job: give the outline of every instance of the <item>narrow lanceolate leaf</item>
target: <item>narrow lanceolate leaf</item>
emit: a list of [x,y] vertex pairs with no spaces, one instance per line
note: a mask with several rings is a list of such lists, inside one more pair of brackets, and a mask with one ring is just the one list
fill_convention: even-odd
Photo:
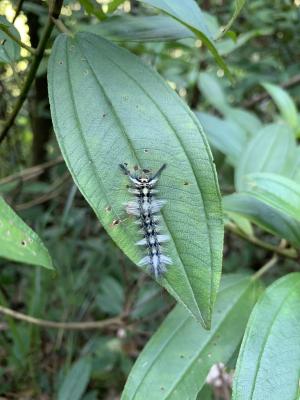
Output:
[[142,16],[120,15],[121,16],[112,17],[98,24],[78,24],[78,31],[85,31],[97,34],[110,40],[119,42],[128,41],[138,42],[151,41],[168,41],[194,37],[196,36],[186,27],[174,19],[166,15],[146,16]]
[[5,32],[7,31],[9,32],[20,40],[20,35],[18,31],[14,26],[14,25],[7,21],[7,20],[4,16],[0,15],[0,24],[2,29],[0,29],[0,62],[10,63],[18,59],[20,55],[20,46]]
[[86,389],[89,382],[90,377],[92,368],[92,359],[86,357],[79,360],[72,365],[61,385],[59,389],[58,396],[58,400],[80,400]]
[[300,222],[280,210],[270,206],[257,198],[250,192],[242,192],[223,197],[224,212],[229,213],[229,217],[233,213],[247,218],[252,222],[269,232],[281,238],[284,238],[290,242],[294,246],[298,248],[300,247]]
[[276,174],[266,173],[259,173],[255,174],[251,174],[246,177],[246,183],[248,186],[248,190],[253,196],[274,208],[286,214],[290,217],[300,222],[300,184],[299,184],[288,178]]
[[210,332],[206,331],[179,305],[171,312],[151,339],[139,357],[130,374],[122,396],[122,400],[140,400],[144,399],[153,400],[172,400],[195,399],[197,394],[204,384],[207,375],[212,365],[218,362],[227,363],[239,345],[250,313],[258,294],[258,286],[249,277],[233,276],[227,276],[223,281],[218,295]]
[[260,130],[262,127],[262,125],[260,121],[254,113],[245,110],[240,108],[236,108],[230,107],[230,108],[226,110],[225,115],[227,118],[232,120],[240,126],[240,128],[244,129],[246,132],[248,137],[251,138],[255,136]]
[[42,266],[49,269],[53,269],[52,261],[47,250],[38,236],[38,235],[29,228],[6,203],[0,196],[0,256],[15,261],[30,264]]
[[230,106],[228,102],[223,88],[220,83],[218,79],[210,73],[206,72],[202,72],[204,73],[199,74],[198,85],[200,92],[204,95],[208,102],[224,115],[225,115]]
[[130,53],[95,35],[89,34],[78,34],[73,39],[61,34],[56,41],[49,62],[49,94],[54,128],[64,157],[76,183],[107,231],[125,253],[136,263],[143,257],[143,251],[134,244],[141,238],[132,218],[126,218],[123,203],[133,198],[127,191],[128,178],[121,173],[118,164],[126,162],[131,170],[135,164],[145,169],[157,170],[163,163],[168,164],[159,181],[159,197],[168,201],[162,212],[162,230],[172,238],[165,247],[173,262],[164,277],[159,282],[199,320],[209,327],[212,309],[219,281],[221,266],[223,227],[221,205],[215,170],[209,148],[200,125],[195,116],[163,80],[151,69]]
[[174,0],[171,2],[167,0],[138,0],[144,3],[148,4],[161,10],[170,15],[174,18],[191,27],[201,32],[208,37],[211,38],[211,34],[208,28],[207,24],[205,20],[205,16],[202,12],[200,8],[194,0],[187,0],[183,2],[179,0]]
[[247,140],[247,135],[245,131],[237,124],[231,120],[225,120],[207,113],[200,112],[196,112],[196,115],[199,119],[208,137],[210,144],[223,153],[228,157],[228,161],[234,166],[238,164],[240,157],[241,153],[245,147]]
[[248,323],[238,359],[233,388],[233,400],[263,400],[267,397],[273,400],[299,400],[300,343],[300,273],[294,273],[281,278],[269,287],[254,308]]
[[226,64],[223,59],[219,54],[212,40],[210,32],[208,28],[205,20],[206,18],[197,4],[194,0],[184,0],[186,1],[178,0],[137,0],[147,4],[148,4],[161,10],[167,14],[174,18],[188,28],[201,40],[211,53],[220,67],[230,76],[231,76]]
[[286,90],[283,89],[279,86],[268,83],[264,83],[262,86],[266,89],[276,104],[283,118],[290,126],[296,133],[300,134],[300,129],[297,109],[295,103]]
[[286,176],[290,176],[291,172],[296,161],[296,145],[294,137],[289,127],[284,124],[278,123],[268,125],[259,131],[255,137],[251,140],[240,158],[240,162],[235,172],[235,185],[237,190],[240,191],[245,190],[246,187],[245,176],[251,173],[258,172],[268,172],[275,173]]

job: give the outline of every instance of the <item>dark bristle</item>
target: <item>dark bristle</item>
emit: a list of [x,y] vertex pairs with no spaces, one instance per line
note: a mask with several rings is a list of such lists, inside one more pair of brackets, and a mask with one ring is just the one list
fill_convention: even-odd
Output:
[[125,175],[129,175],[130,172],[128,170],[125,165],[128,165],[125,163],[123,164],[119,164],[119,166],[122,171]]

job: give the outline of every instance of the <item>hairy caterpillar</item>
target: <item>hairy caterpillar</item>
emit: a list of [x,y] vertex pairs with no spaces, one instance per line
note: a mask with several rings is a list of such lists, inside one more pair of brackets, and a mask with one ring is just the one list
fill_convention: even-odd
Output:
[[132,186],[129,190],[129,192],[134,194],[136,199],[127,203],[126,208],[127,213],[137,217],[136,223],[141,227],[140,232],[143,234],[144,238],[136,243],[137,245],[146,246],[147,255],[140,260],[138,266],[149,265],[150,273],[159,279],[166,271],[166,265],[172,264],[172,259],[162,253],[162,248],[161,243],[168,241],[169,237],[166,235],[158,234],[159,228],[159,217],[157,214],[167,201],[155,199],[153,194],[158,192],[154,188],[162,171],[166,168],[166,164],[163,164],[159,170],[154,175],[150,175],[148,170],[143,170],[141,176],[136,172],[132,173],[127,169],[126,164],[120,164],[120,167],[124,174],[128,176]]

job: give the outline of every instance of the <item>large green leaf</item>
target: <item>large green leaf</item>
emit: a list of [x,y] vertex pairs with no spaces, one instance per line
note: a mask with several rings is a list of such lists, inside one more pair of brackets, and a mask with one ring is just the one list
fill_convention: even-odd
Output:
[[223,204],[225,212],[234,213],[247,218],[270,233],[286,239],[296,247],[300,248],[300,223],[293,218],[277,209],[266,204],[255,197],[255,196],[248,192],[242,192],[223,197]]
[[211,33],[210,33],[205,20],[205,16],[202,12],[200,8],[194,0],[184,0],[186,1],[178,0],[137,0],[150,5],[159,9],[163,11],[167,14],[174,18],[192,31],[205,45],[211,53],[220,67],[230,76],[230,73],[223,59],[219,54],[211,38]]
[[289,127],[284,124],[277,123],[268,125],[259,131],[255,137],[251,140],[240,158],[241,160],[235,172],[235,183],[237,190],[241,191],[246,189],[245,176],[251,173],[258,172],[269,172],[276,173],[287,176],[290,176],[292,168],[296,161],[296,145],[294,137]]
[[112,17],[99,24],[79,24],[77,28],[81,31],[85,31],[97,34],[111,40],[120,42],[127,41],[141,42],[148,41],[162,41],[177,40],[196,36],[190,30],[171,17],[165,15],[147,16],[140,16],[122,15],[120,16]]
[[218,362],[227,363],[239,345],[250,313],[258,294],[257,284],[247,277],[242,277],[238,275],[224,278],[218,295],[210,333],[205,331],[193,318],[189,316],[185,309],[178,305],[168,316],[146,346],[131,371],[122,396],[122,400],[165,399],[174,400],[195,399],[197,394],[204,384],[207,375],[212,365]]
[[30,264],[42,266],[49,269],[53,269],[52,261],[47,250],[36,233],[32,231],[12,209],[8,206],[4,200],[0,197],[0,256],[15,261]]
[[[221,204],[215,170],[210,151],[201,127],[195,116],[168,85],[151,69],[130,53],[97,36],[85,33],[76,35],[74,39],[61,34],[56,40],[49,63],[49,93],[52,117],[57,138],[66,162],[77,185],[94,210],[104,227],[125,253],[137,264],[144,252],[134,244],[141,237],[132,218],[125,218],[124,201],[132,199],[126,188],[128,180],[120,171],[118,164],[126,161],[131,169],[135,165],[156,171],[165,161],[167,168],[159,181],[159,196],[168,203],[162,210],[162,230],[170,234],[171,240],[165,249],[174,262],[160,283],[199,320],[209,327],[212,309],[218,287],[221,269],[223,228]],[[123,221],[118,224],[113,224],[114,220]]]
[[295,400],[299,399],[300,344],[300,273],[294,273],[283,277],[271,285],[262,296],[253,310],[248,323],[238,359],[233,388],[233,400],[263,400],[267,397],[273,400]]
[[238,164],[241,152],[242,152],[246,144],[247,140],[247,136],[245,131],[238,125],[233,121],[229,120],[225,120],[207,113],[200,112],[196,112],[196,115],[199,119],[209,140],[210,144],[223,153],[227,156],[230,163],[235,166]]
[[3,29],[4,30],[0,29],[0,62],[10,63],[18,59],[20,55],[20,47],[10,36],[5,33],[6,30],[16,37],[16,38],[20,40],[20,35],[18,31],[14,26],[14,25],[7,21],[7,20],[4,16],[0,15],[0,24]]
[[299,184],[288,178],[276,174],[268,173],[259,173],[246,176],[246,183],[252,195],[265,203],[300,222],[300,184]]
[[290,126],[295,132],[295,133],[300,135],[300,131],[299,120],[297,109],[295,104],[293,100],[288,93],[288,92],[283,89],[279,86],[268,83],[261,84],[268,92],[273,99],[281,113],[282,117]]

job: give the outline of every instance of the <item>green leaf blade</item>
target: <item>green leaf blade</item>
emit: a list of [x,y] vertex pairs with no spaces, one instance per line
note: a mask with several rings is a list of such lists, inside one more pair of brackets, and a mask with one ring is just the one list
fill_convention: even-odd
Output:
[[258,173],[256,174],[251,174],[246,177],[246,182],[249,188],[248,191],[254,196],[268,205],[275,208],[300,222],[300,185],[292,180],[288,178],[276,174],[268,173]]
[[289,176],[296,161],[296,143],[291,130],[287,125],[278,123],[279,124],[270,124],[261,129],[253,139],[249,143],[242,155],[241,160],[235,172],[235,185],[237,190],[240,191],[245,190],[246,186],[245,180],[245,176],[251,173],[262,172],[268,172],[275,173],[286,176]]
[[92,360],[88,357],[84,357],[79,360],[72,365],[66,376],[59,389],[58,396],[58,400],[80,400],[86,389],[89,382],[90,377],[92,370]]
[[300,246],[300,224],[298,221],[277,209],[271,207],[254,196],[249,192],[242,192],[240,193],[236,193],[223,197],[223,205],[226,213],[234,213],[238,215],[243,216],[267,231],[275,235],[286,239],[298,249]]
[[268,288],[255,307],[249,320],[238,359],[233,388],[233,400],[261,400],[268,394],[268,398],[284,400],[298,399],[299,391],[300,349],[299,345],[300,335],[300,273],[292,273],[278,280]]
[[[257,283],[252,282],[248,277],[234,276],[236,277],[225,277],[218,296],[211,331],[207,332],[179,305],[171,312],[147,345],[139,357],[130,374],[122,396],[122,400],[159,399],[163,400],[168,399],[176,400],[190,398],[196,398],[197,394],[204,384],[211,366],[217,362],[227,362],[235,351],[241,340],[248,318],[257,296]],[[233,326],[235,334],[231,335]]]
[[0,245],[0,256],[15,261],[35,265],[42,266],[48,269],[53,269],[52,261],[48,251],[36,233],[31,230],[29,226],[25,224],[17,214],[8,206],[4,200],[0,196],[0,232],[1,236]]
[[217,149],[223,153],[228,157],[228,161],[234,166],[237,165],[240,158],[240,155],[244,148],[246,144],[247,140],[246,132],[242,129],[234,122],[230,120],[225,120],[209,114],[202,112],[196,112],[196,115],[199,119],[202,125],[210,143]]
[[142,42],[155,42],[179,40],[181,39],[195,37],[192,31],[174,19],[166,15],[140,16],[123,15],[121,16],[111,17],[100,24],[81,24],[78,26],[79,30],[96,34],[113,41],[121,42],[125,41]]
[[231,79],[231,74],[226,64],[220,55],[212,40],[210,33],[205,20],[205,17],[200,8],[194,0],[185,0],[184,2],[180,0],[172,0],[172,2],[165,0],[137,0],[157,8],[174,18],[188,28],[203,42],[215,59],[218,64]]
[[94,35],[88,34],[79,34],[73,39],[61,35],[56,41],[49,64],[49,93],[53,123],[62,152],[75,181],[107,231],[127,255],[136,263],[142,258],[143,252],[134,244],[139,238],[138,230],[130,217],[115,227],[112,221],[124,219],[124,202],[132,199],[126,188],[128,180],[119,170],[118,163],[127,162],[131,170],[135,164],[143,168],[156,170],[166,161],[167,167],[160,180],[160,197],[167,200],[167,205],[162,209],[163,229],[172,238],[166,249],[174,262],[160,283],[198,319],[208,327],[220,277],[222,252],[223,223],[221,205],[216,175],[209,148],[201,128],[194,115],[156,73],[128,52]]
[[[20,56],[20,46],[10,37],[2,30],[0,28],[0,62],[11,63],[17,60]],[[20,40],[20,35],[18,31],[13,24],[10,23],[4,16],[0,15],[0,24],[12,34]]]
[[167,0],[138,0],[161,10],[187,25],[207,36],[210,40],[211,34],[209,30],[205,21],[205,18],[200,8],[194,0],[186,0],[183,2],[179,0],[174,0],[171,2]]
[[295,132],[297,134],[299,130],[299,125],[298,114],[296,106],[293,100],[288,93],[288,92],[281,88],[280,86],[268,83],[261,84],[270,95],[276,104],[283,118],[290,126]]

